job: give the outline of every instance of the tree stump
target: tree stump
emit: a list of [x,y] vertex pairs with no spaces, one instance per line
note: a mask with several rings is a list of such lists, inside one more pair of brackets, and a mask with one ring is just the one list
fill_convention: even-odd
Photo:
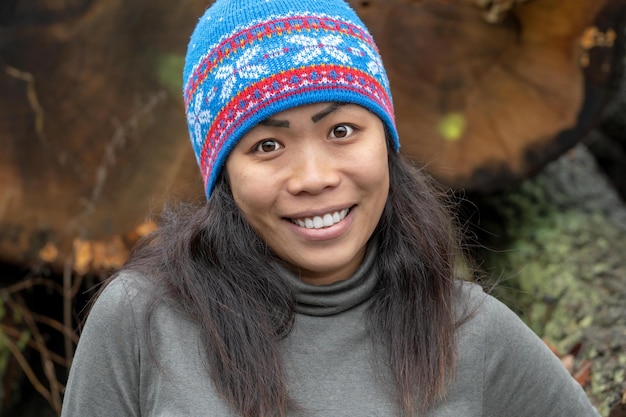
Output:
[[377,42],[390,79],[403,152],[422,162],[439,181],[453,188],[484,192],[496,191],[536,173],[545,165],[572,147],[598,123],[603,110],[612,97],[623,71],[624,41],[621,33],[625,23],[626,5],[622,0],[460,0],[456,1],[436,0],[352,0],[352,4],[370,29]]
[[[151,210],[158,211],[172,189],[184,197],[203,198],[201,184],[188,140],[180,93],[180,76],[185,48],[195,21],[210,1],[185,0],[173,7],[171,3],[143,0],[132,2],[98,0],[11,2],[0,8],[0,147],[0,261],[32,266],[46,264],[60,272],[72,256],[75,271],[83,273],[100,268],[115,268],[124,261],[132,235]],[[595,121],[612,93],[612,82],[621,72],[622,41],[614,29],[623,24],[625,6],[621,0],[465,0],[454,2],[443,0],[373,0],[351,2],[376,37],[391,80],[404,152],[425,163],[434,175],[452,187],[488,191],[529,175],[576,143]]]
[[0,261],[27,266],[46,264],[60,272],[69,258],[82,256],[81,274],[96,268],[89,263],[98,251],[102,267],[118,267],[125,258],[127,247],[122,240],[145,220],[150,211],[159,209],[174,183],[174,193],[201,197],[202,186],[188,139],[180,87],[184,53],[192,28],[208,2],[188,0],[176,3],[142,0],[131,2],[100,0],[63,2],[40,0],[31,2],[18,2],[16,7],[3,9],[0,30],[0,215]]

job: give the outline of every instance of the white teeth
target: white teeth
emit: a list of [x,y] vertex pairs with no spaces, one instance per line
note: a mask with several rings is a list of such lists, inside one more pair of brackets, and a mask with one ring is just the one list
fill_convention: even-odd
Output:
[[322,219],[318,216],[315,216],[313,219],[313,227],[317,229],[324,227],[324,223]]
[[301,227],[309,229],[319,229],[325,227],[329,227],[339,222],[344,219],[349,211],[348,209],[344,209],[340,211],[336,211],[332,213],[327,213],[322,216],[315,216],[311,218],[297,219],[291,220],[296,224]]

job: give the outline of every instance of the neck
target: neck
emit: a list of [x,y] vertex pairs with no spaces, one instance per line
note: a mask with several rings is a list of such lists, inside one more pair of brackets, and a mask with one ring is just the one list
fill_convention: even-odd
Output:
[[327,284],[317,282],[311,283],[303,281],[300,277],[285,269],[281,270],[281,274],[292,286],[295,292],[297,304],[296,308],[299,313],[316,316],[324,316],[336,314],[349,309],[369,299],[378,280],[376,262],[377,243],[370,242],[362,262],[353,274],[346,279],[340,280]]

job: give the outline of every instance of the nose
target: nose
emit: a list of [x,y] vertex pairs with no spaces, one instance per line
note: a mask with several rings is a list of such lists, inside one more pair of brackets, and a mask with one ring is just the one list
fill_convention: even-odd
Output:
[[287,183],[287,189],[292,195],[296,195],[304,193],[311,194],[318,194],[328,189],[336,187],[340,182],[340,174],[336,159],[333,157],[333,153],[327,143],[309,143],[298,147],[297,151],[293,152],[289,161],[291,170],[289,170],[290,176]]

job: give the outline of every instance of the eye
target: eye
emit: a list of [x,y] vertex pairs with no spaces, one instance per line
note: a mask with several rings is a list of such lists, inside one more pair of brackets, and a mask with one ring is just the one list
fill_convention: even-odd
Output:
[[264,153],[268,153],[273,152],[278,150],[283,147],[282,146],[278,141],[271,139],[267,139],[261,141],[257,143],[253,149],[254,152]]
[[354,130],[355,129],[351,126],[346,124],[341,124],[333,127],[330,133],[331,138],[337,138],[339,139],[348,137]]

